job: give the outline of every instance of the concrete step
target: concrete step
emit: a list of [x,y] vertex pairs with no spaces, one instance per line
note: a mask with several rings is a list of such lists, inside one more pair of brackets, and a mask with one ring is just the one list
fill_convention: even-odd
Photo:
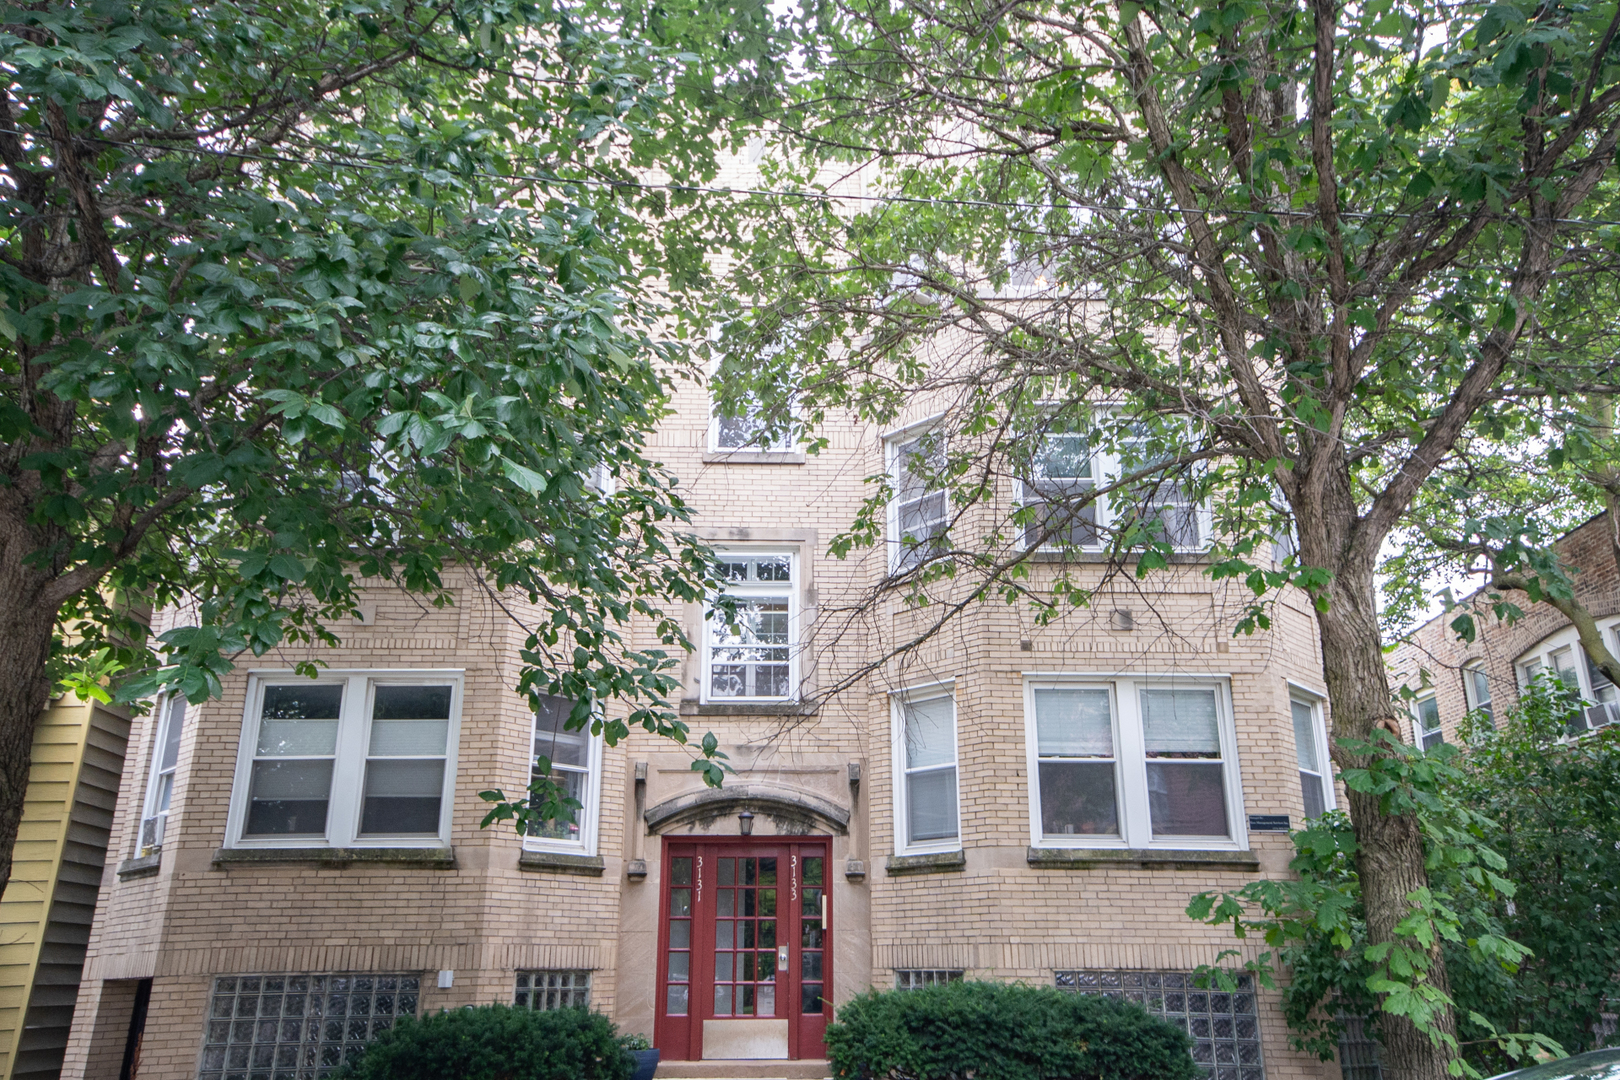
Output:
[[661,1060],[655,1074],[655,1080],[823,1080],[831,1075],[830,1064],[825,1060],[803,1060],[732,1059],[726,1060],[678,1061]]

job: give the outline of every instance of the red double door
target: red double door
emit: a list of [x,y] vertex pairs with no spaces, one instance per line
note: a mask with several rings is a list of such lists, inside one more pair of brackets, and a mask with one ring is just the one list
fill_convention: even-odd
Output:
[[655,1042],[665,1060],[760,1058],[814,1059],[824,1057],[823,1035],[832,1010],[825,998],[831,987],[831,913],[828,891],[829,848],[826,839],[757,840],[743,837],[726,839],[665,839]]

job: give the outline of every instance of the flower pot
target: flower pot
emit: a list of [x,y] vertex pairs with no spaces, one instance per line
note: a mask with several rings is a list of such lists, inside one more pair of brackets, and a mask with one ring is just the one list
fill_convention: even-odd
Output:
[[657,1048],[632,1052],[637,1064],[630,1080],[653,1080],[659,1060],[660,1053]]

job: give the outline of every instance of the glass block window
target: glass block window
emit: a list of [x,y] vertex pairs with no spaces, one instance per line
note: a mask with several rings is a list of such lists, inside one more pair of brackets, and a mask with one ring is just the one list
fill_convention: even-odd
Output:
[[1238,991],[1230,993],[1196,987],[1191,972],[1078,970],[1054,972],[1058,990],[1121,998],[1141,1004],[1148,1012],[1182,1026],[1193,1038],[1193,1057],[1210,1080],[1264,1080],[1258,1028],[1257,1005],[1250,975],[1238,975]]
[[962,981],[965,973],[962,969],[896,969],[896,989],[901,990],[914,990],[929,986]]
[[216,977],[212,990],[198,1080],[315,1080],[332,1075],[376,1034],[391,1028],[398,1017],[416,1014],[419,995],[418,974],[277,974]]
[[545,1011],[574,1007],[589,1007],[590,974],[589,970],[536,970],[516,972],[515,1006]]
[[1378,1043],[1371,1037],[1362,1018],[1349,1016],[1341,1013],[1337,1018],[1341,1026],[1338,1054],[1342,1080],[1383,1080]]

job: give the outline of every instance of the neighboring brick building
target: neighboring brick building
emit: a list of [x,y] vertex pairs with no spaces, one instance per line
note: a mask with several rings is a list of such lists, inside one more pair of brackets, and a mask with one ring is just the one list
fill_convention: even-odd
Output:
[[[1441,614],[1422,625],[1390,657],[1393,683],[1416,690],[1411,736],[1415,742],[1457,741],[1457,727],[1469,710],[1484,707],[1496,712],[1516,704],[1521,688],[1540,670],[1557,674],[1589,702],[1586,722],[1592,727],[1620,720],[1620,702],[1614,686],[1589,664],[1569,620],[1549,604],[1531,601],[1524,593],[1503,594],[1524,612],[1512,623],[1498,622],[1482,589],[1461,601],[1474,609],[1476,636],[1472,643],[1463,642],[1449,625],[1457,613]],[[1567,533],[1555,546],[1563,565],[1573,571],[1577,598],[1597,620],[1610,650],[1620,656],[1620,578],[1611,549],[1607,516],[1601,514]]]

